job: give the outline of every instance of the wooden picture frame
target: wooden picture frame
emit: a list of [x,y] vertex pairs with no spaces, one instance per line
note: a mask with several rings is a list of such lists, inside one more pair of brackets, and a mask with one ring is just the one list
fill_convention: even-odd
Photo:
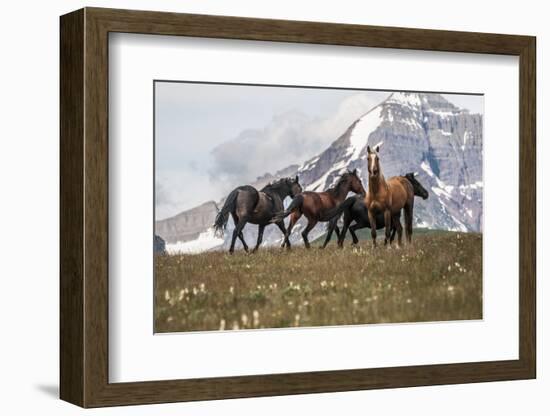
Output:
[[[91,407],[344,391],[536,378],[536,290],[536,88],[536,38],[527,36],[458,32],[246,18],[90,8],[86,8],[62,16],[60,20],[60,46],[61,88],[60,95],[61,173],[60,310],[60,395],[62,399],[83,407]],[[520,189],[521,196],[519,235],[519,359],[515,360],[281,374],[123,383],[108,383],[108,222],[108,35],[115,32],[338,45],[491,54],[515,55],[519,57]]]

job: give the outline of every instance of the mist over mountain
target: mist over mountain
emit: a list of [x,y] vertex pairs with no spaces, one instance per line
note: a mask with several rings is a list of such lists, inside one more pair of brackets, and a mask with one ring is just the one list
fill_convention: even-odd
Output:
[[[298,175],[304,190],[321,191],[331,186],[345,170],[357,168],[366,189],[368,179],[367,162],[367,145],[374,146],[381,143],[380,156],[382,171],[386,178],[411,172],[418,172],[418,179],[431,194],[427,200],[415,198],[414,223],[416,227],[461,231],[482,232],[483,184],[482,168],[483,154],[482,142],[483,130],[483,116],[457,107],[438,94],[410,93],[393,93],[387,99],[353,122],[342,135],[329,145],[323,152],[298,166],[290,166],[272,175],[267,174],[251,183],[258,188],[279,177]],[[216,212],[211,202],[156,223],[156,233],[170,243],[182,242],[188,248],[193,246],[193,240],[209,241],[208,248],[227,246],[233,225],[230,219],[224,241],[214,237],[210,227],[213,223]],[[282,235],[276,226],[268,226],[265,232],[263,245],[279,244]],[[258,227],[250,224],[245,227],[244,234],[249,245],[254,245]],[[311,240],[325,232],[324,224],[318,224],[309,236]],[[304,225],[303,221],[294,228],[293,241],[301,241],[300,231]],[[218,201],[219,208],[224,201]]]

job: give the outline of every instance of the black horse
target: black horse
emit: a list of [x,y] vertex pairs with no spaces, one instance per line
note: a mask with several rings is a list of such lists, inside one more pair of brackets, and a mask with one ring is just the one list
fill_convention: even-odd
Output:
[[[338,246],[342,247],[348,227],[352,236],[353,244],[357,244],[359,241],[355,232],[359,229],[367,227],[371,228],[368,217],[368,211],[364,202],[364,198],[360,195],[355,195],[348,198],[334,210],[330,212],[332,218],[328,225],[328,232],[323,247],[327,245],[330,240],[333,231],[342,212],[344,213],[344,222],[343,227],[338,238]],[[402,177],[407,179],[413,187],[415,197],[419,196],[425,200],[429,196],[428,192],[420,183],[416,178],[416,173],[408,173]],[[384,217],[380,213],[376,218],[376,228],[380,229],[385,227]],[[390,242],[394,240],[397,228],[392,223],[392,232]],[[356,222],[350,227],[351,221]]]
[[[256,252],[262,241],[265,226],[270,224],[275,214],[284,210],[283,200],[289,196],[292,198],[302,192],[297,175],[294,179],[290,178],[284,178],[271,183],[267,185],[259,191],[249,185],[241,186],[235,189],[228,195],[222,208],[217,215],[215,220],[214,227],[216,233],[222,234],[226,227],[230,213],[232,217],[235,225],[229,252],[233,253],[236,239],[238,236],[245,250],[248,252],[248,247],[244,239],[242,231],[247,222],[258,225],[258,234],[257,243],[252,252]],[[286,231],[282,219],[275,223],[284,235]]]

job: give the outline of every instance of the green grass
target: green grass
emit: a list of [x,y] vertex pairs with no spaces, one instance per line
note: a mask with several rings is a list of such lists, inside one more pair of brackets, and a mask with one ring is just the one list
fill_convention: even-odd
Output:
[[[445,231],[439,230],[434,230],[426,228],[414,228],[413,233],[416,240],[419,236],[432,235],[443,235],[449,232]],[[360,241],[367,240],[369,241],[372,240],[370,228],[363,228],[356,231],[356,235]],[[325,233],[319,237],[310,243],[316,246],[322,245],[326,237],[326,233]],[[377,243],[383,244],[384,240],[384,236],[385,232],[383,228],[377,231]],[[329,244],[336,244],[337,239],[335,231],[333,233]],[[346,244],[350,243],[352,240],[349,230],[346,234]],[[403,241],[405,241],[405,232],[403,229]],[[397,233],[394,241],[397,242]]]
[[166,332],[293,327],[358,324],[482,319],[482,235],[472,233],[434,232],[415,232],[412,246],[388,249],[380,245],[373,250],[371,241],[361,241],[358,247],[350,247],[348,240],[344,249],[340,250],[332,243],[326,249],[295,247],[290,251],[274,248],[261,250],[255,254],[248,255],[240,251],[231,256],[224,252],[209,252],[195,255],[157,256],[155,262],[155,332]]

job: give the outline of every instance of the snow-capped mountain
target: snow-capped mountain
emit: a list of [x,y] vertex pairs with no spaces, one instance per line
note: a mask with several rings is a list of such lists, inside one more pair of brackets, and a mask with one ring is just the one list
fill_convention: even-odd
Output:
[[[357,168],[366,189],[368,180],[367,159],[367,145],[375,146],[381,143],[380,160],[383,174],[386,178],[411,172],[418,172],[418,179],[431,194],[428,200],[415,199],[414,226],[449,230],[481,232],[482,228],[482,198],[483,192],[482,169],[482,142],[483,122],[481,114],[473,114],[457,107],[438,94],[410,93],[393,93],[387,99],[354,122],[348,129],[323,152],[298,167],[288,167],[274,176],[289,176],[297,174],[305,190],[322,191],[331,186],[345,170]],[[264,245],[280,242],[281,233],[275,226],[269,226],[264,235]],[[157,234],[166,239],[159,227],[164,229],[177,218],[186,218],[185,212],[177,216],[157,223]],[[249,225],[245,229],[245,237],[249,245],[254,245],[257,227]],[[323,233],[325,228],[321,223],[312,232],[310,240]],[[213,224],[214,214],[209,210],[202,224]],[[298,224],[293,240],[300,240]],[[231,233],[227,232],[223,246],[227,245]],[[171,235],[168,242],[180,236]],[[233,227],[230,220],[228,230]]]

